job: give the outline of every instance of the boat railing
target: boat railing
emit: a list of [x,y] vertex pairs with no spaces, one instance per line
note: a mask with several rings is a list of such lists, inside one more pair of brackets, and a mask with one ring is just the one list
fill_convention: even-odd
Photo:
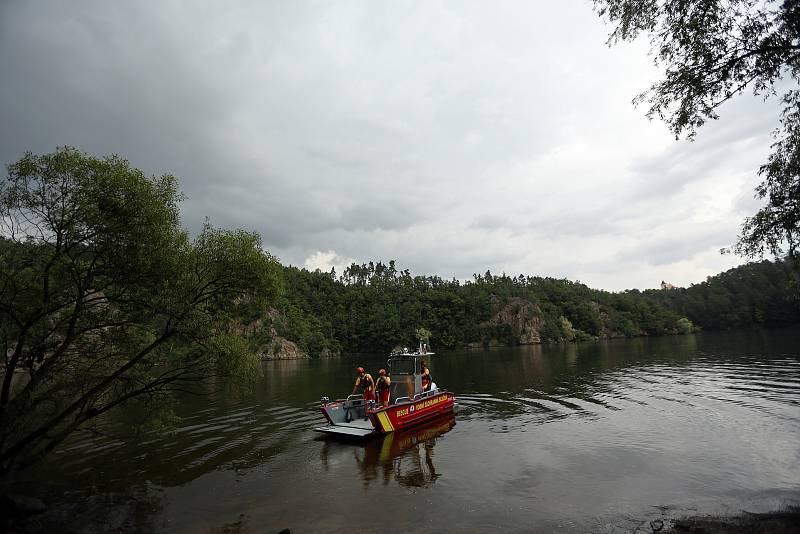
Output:
[[395,400],[394,404],[401,404],[414,402],[436,395],[444,391],[437,388],[437,389],[424,392],[417,394],[412,397],[400,397]]
[[414,396],[414,401],[419,400],[432,396],[436,395],[440,393],[440,392],[439,388],[420,393]]
[[363,394],[351,394],[353,395],[349,395],[346,400],[348,401],[352,400],[363,399]]

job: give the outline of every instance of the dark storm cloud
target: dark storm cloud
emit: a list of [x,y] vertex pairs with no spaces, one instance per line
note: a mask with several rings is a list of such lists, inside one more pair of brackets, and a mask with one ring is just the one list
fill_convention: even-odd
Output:
[[[66,3],[7,1],[0,4],[0,161],[10,164],[28,150],[44,154],[65,143],[98,155],[117,153],[150,174],[176,174],[188,199],[181,207],[185,226],[196,232],[207,215],[217,226],[259,230],[266,247],[284,260],[297,265],[395,259],[416,272],[464,278],[486,270],[574,277],[611,289],[648,283],[661,272],[651,269],[688,261],[679,276],[703,278],[718,266],[716,257],[702,256],[727,232],[735,234],[757,164],[763,160],[773,119],[760,104],[743,100],[724,112],[736,118],[704,127],[695,143],[675,143],[661,125],[648,122],[629,100],[657,76],[641,46],[605,48],[606,32],[589,5],[469,2],[443,3],[360,2],[331,4],[242,2],[230,5],[202,1],[121,3],[85,0]],[[706,234],[709,225],[719,231],[717,238]]]
[[[148,13],[132,5],[106,4],[91,6],[18,2],[6,7],[0,29],[0,65],[4,74],[0,89],[3,104],[0,117],[7,127],[0,130],[0,158],[6,162],[15,161],[24,151],[47,152],[60,145],[70,145],[99,154],[118,153],[150,173],[201,174],[207,183],[223,182],[230,168],[213,153],[213,132],[224,122],[229,106],[219,90],[180,54],[180,45],[165,28],[159,28],[159,19],[148,20]],[[204,186],[184,179],[181,184],[190,197],[196,197]]]

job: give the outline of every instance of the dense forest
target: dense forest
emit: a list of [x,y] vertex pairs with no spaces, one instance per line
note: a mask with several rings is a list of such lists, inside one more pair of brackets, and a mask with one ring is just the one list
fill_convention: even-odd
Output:
[[[755,263],[749,263],[708,278],[705,282],[685,288],[677,288],[669,290],[648,290],[640,293],[646,298],[665,307],[675,313],[688,318],[697,325],[705,329],[715,330],[756,326],[779,326],[800,323],[800,292],[795,274],[788,261],[763,261]],[[639,293],[631,290],[629,294]]]
[[[420,327],[430,332],[430,345],[438,348],[574,341],[594,339],[689,333],[698,328],[717,329],[756,325],[775,326],[800,322],[800,300],[789,298],[790,268],[783,262],[763,262],[744,265],[685,289],[609,292],[590,288],[581,283],[562,279],[527,276],[494,275],[488,271],[467,281],[445,280],[437,276],[414,276],[407,270],[398,270],[394,261],[351,265],[341,275],[287,266],[283,267],[284,291],[275,308],[265,317],[256,309],[249,310],[247,320],[258,325],[252,338],[261,344],[290,339],[304,352],[314,356],[331,353],[387,351],[398,345],[416,346]],[[280,357],[277,345],[274,356]]]

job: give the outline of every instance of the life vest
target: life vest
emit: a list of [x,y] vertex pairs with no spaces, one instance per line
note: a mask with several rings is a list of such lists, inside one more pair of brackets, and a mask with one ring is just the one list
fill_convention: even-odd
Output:
[[364,391],[371,391],[374,383],[370,374],[366,373],[362,376],[357,377],[357,386],[361,388]]
[[380,376],[377,381],[376,384],[376,388],[380,391],[385,391],[390,389],[389,377],[384,376]]
[[422,375],[422,382],[423,390],[427,389],[427,388],[433,381],[428,368],[426,366],[425,371],[429,372],[428,373]]

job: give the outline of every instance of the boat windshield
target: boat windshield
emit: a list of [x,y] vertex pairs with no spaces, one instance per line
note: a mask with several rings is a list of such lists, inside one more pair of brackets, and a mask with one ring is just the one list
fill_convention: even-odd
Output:
[[415,359],[411,358],[407,359],[403,358],[404,359],[397,358],[389,361],[390,373],[393,375],[410,375],[415,374]]

